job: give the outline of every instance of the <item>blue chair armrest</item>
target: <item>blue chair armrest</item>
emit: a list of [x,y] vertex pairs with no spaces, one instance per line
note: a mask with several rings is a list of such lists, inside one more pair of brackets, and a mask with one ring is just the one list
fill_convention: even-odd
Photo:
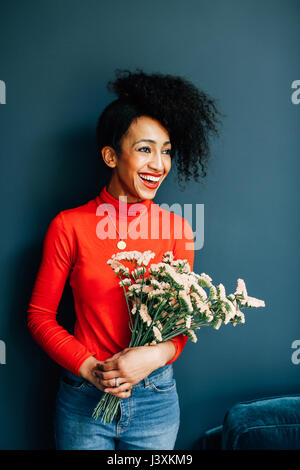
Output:
[[222,434],[222,442],[221,446],[223,450],[244,450],[248,449],[257,450],[265,449],[280,450],[300,450],[300,394],[292,394],[294,395],[264,398],[238,403],[228,410],[224,418]]

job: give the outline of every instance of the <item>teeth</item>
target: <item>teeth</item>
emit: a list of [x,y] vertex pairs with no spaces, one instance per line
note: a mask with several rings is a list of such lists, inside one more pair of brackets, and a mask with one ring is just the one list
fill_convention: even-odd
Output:
[[155,177],[147,175],[148,176],[144,175],[143,176],[141,175],[140,175],[142,179],[145,179],[150,181],[157,182],[159,181],[160,177]]

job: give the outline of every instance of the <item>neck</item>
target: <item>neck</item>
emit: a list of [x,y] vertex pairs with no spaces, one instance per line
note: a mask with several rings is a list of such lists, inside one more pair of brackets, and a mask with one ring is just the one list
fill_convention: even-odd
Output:
[[117,196],[117,198],[108,191],[108,184],[102,188],[100,193],[97,197],[97,203],[102,204],[104,203],[109,205],[112,207],[112,211],[116,213],[117,217],[127,217],[129,218],[138,217],[142,208],[147,211],[150,207],[152,201],[151,199],[147,199],[134,202],[125,202]]
[[142,199],[138,199],[138,197],[135,197],[130,194],[126,193],[126,192],[120,184],[118,184],[111,180],[106,187],[107,188],[107,192],[116,199],[118,199],[121,197],[124,201],[125,197],[127,198],[127,202],[131,204],[134,203],[139,203],[145,201]]

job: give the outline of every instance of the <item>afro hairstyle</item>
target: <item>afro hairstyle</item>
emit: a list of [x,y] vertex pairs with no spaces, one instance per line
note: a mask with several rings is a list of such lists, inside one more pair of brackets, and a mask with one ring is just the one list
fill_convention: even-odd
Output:
[[217,126],[220,122],[218,115],[223,116],[217,108],[215,100],[184,78],[178,76],[157,73],[147,74],[138,67],[134,73],[128,70],[115,69],[116,79],[107,82],[107,89],[117,95],[117,99],[110,103],[103,111],[98,119],[96,132],[97,148],[100,153],[104,146],[111,146],[119,158],[122,152],[121,141],[133,121],[140,116],[146,115],[159,121],[169,133],[171,144],[171,159],[176,161],[179,180],[184,176],[187,182],[192,177],[198,181],[199,175],[198,166],[201,166],[201,176],[205,177],[210,154],[209,139],[211,134],[218,136],[219,132]]

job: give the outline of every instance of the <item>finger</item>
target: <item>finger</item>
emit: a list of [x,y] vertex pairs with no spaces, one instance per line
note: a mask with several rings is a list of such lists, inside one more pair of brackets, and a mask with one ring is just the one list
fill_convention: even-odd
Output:
[[118,387],[116,387],[116,381],[115,379],[116,377],[113,378],[108,380],[103,380],[101,381],[104,386],[108,388],[112,388],[116,389],[117,388],[123,384],[123,383],[128,382],[128,378],[127,380],[124,378],[118,376],[118,383],[119,383]]
[[[113,388],[107,390],[111,390],[106,392],[110,394],[119,398],[126,398],[130,397],[131,393],[131,387],[130,389],[128,384],[127,387],[124,391],[116,392],[115,392]],[[105,392],[106,389],[104,389]]]
[[117,358],[121,355],[118,353],[108,358],[104,361],[102,362],[106,363],[111,361],[114,360],[119,359]]
[[106,372],[94,371],[94,376],[99,378],[102,380],[111,380],[115,378],[116,377],[120,378],[120,370],[115,369]]
[[124,398],[122,399],[129,398],[131,395],[131,390],[126,391],[122,392],[121,392],[118,394],[115,395],[119,398]]
[[105,387],[104,390],[105,392],[117,394],[121,392],[127,391],[127,390],[132,388],[132,384],[126,381],[127,382],[125,382],[121,384],[117,387]]
[[98,364],[96,365],[96,369],[102,371],[108,371],[113,370],[117,368],[117,359],[116,361],[115,359],[108,362],[103,362],[102,364]]

